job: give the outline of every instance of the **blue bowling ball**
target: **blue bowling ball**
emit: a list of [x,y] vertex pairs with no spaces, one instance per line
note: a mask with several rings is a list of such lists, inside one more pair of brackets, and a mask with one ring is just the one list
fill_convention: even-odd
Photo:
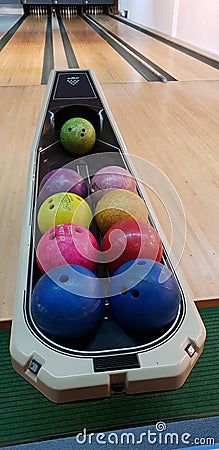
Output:
[[103,317],[104,307],[104,298],[102,286],[99,280],[94,273],[84,267],[73,265],[62,265],[54,268],[49,271],[40,278],[34,288],[31,300],[31,311],[34,322],[43,332],[52,337],[67,340],[77,340],[83,338],[98,327]]
[[175,319],[179,310],[180,302],[180,292],[174,276],[170,270],[162,264],[148,259],[136,259],[123,264],[114,274],[109,285],[109,302],[114,319],[125,329],[129,332],[141,335],[146,335],[155,332],[165,327]]

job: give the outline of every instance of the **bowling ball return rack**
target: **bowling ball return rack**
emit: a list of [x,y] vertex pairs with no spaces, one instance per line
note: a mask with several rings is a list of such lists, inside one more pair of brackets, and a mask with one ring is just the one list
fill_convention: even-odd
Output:
[[[126,168],[135,177],[139,194],[147,205],[151,225],[155,227],[157,222],[152,207],[132,165],[125,145],[94,73],[91,69],[71,69],[51,72],[31,152],[23,223],[22,228],[16,290],[10,344],[12,366],[20,375],[51,401],[61,403],[86,399],[99,398],[121,393],[132,394],[176,389],[182,386],[202,352],[205,339],[205,329],[193,300],[189,296],[183,284],[181,273],[174,268],[163,242],[163,263],[173,272],[180,291],[180,307],[176,318],[169,326],[155,334],[136,338],[126,333],[111,317],[108,302],[106,297],[104,319],[97,331],[87,338],[76,343],[64,342],[53,339],[41,331],[34,322],[31,313],[31,296],[35,285],[42,275],[36,263],[36,246],[41,236],[37,226],[37,203],[40,181],[49,171],[62,167],[66,167],[76,170],[87,182],[101,168],[110,165],[116,165]],[[92,123],[96,131],[96,142],[90,153],[80,157],[71,154],[64,150],[60,142],[59,134],[62,124],[71,117],[84,117]],[[106,276],[105,264],[99,264],[96,273],[98,277]],[[94,222],[92,230],[100,242],[100,237]]]

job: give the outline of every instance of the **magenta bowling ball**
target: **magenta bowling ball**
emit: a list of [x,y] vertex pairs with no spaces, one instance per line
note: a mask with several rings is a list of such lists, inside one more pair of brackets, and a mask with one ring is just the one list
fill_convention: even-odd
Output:
[[92,195],[92,199],[96,204],[109,190],[118,189],[125,189],[136,193],[136,183],[134,177],[125,169],[119,166],[106,166],[101,169],[92,177],[89,188]]
[[36,249],[36,258],[39,269],[43,273],[57,266],[67,264],[72,264],[82,266],[92,271],[95,271],[98,257],[98,244],[92,233],[84,227],[73,224],[61,224],[63,225],[58,225],[50,229],[45,233],[44,233],[39,242]]
[[75,171],[71,169],[65,168],[60,168],[51,171],[44,176],[40,184],[39,189],[39,193],[38,202],[41,204],[50,196],[60,192],[68,192],[76,194],[83,198],[87,197],[87,185],[84,179]]

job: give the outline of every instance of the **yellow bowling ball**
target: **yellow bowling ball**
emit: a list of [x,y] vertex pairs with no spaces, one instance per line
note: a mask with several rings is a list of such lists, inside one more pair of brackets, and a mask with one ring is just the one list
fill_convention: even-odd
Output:
[[92,213],[90,208],[87,202],[82,198],[78,195],[66,192],[62,192],[53,195],[46,199],[39,209],[38,216],[38,226],[42,234],[57,225],[71,223],[75,224],[89,228],[92,218]]
[[104,235],[110,227],[118,222],[128,219],[134,219],[142,221],[147,223],[148,217],[148,211],[145,203],[141,197],[137,194],[133,192],[127,190],[121,189],[116,189],[109,192],[102,197],[97,204],[95,214],[95,219],[100,232]]

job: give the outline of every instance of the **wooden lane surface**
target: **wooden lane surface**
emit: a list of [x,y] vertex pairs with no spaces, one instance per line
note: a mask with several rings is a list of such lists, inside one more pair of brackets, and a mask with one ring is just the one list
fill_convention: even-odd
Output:
[[46,17],[33,17],[29,16],[23,23],[0,53],[0,86],[27,85],[41,85],[41,80],[43,63],[46,25]]
[[[182,207],[175,200],[172,186],[166,186],[163,193],[159,176],[152,177],[146,163],[133,160],[140,179],[152,186],[161,194],[164,205],[150,189],[146,190],[161,225],[169,242],[171,237],[171,224],[167,212],[171,209],[175,230],[173,246],[177,257],[183,252],[181,259],[179,257],[179,267],[183,274],[185,284],[192,297],[198,300],[212,299],[212,305],[219,296],[219,242],[218,237],[219,215],[219,162],[218,155],[219,133],[218,129],[219,113],[219,82],[203,82],[179,83],[173,82],[164,84],[155,83],[151,84],[127,84],[120,85],[106,84],[102,85],[104,92],[121,133],[126,143],[129,154],[137,156],[153,164],[163,173],[167,176],[177,192],[182,203]],[[186,222],[186,235],[184,236],[182,214],[182,208],[185,212]]]
[[0,245],[0,284],[1,288],[0,299],[0,320],[4,320],[11,319],[13,312],[13,301],[15,293],[15,288],[20,241],[20,236],[26,186],[26,177],[29,163],[30,151],[38,120],[42,101],[45,90],[45,86],[18,86],[14,87],[0,87],[1,106],[0,111],[0,126],[1,144],[0,167],[0,212],[1,222]]
[[195,80],[219,80],[219,71],[163,43],[158,41],[157,40],[114,19],[106,15],[99,15],[95,16],[101,25],[102,24],[138,51],[178,80],[184,81]]
[[101,83],[118,82],[146,82],[143,77],[139,74],[108,44],[82,19],[80,17],[76,18],[67,18],[63,19],[64,24],[80,68],[94,68],[96,76]]

